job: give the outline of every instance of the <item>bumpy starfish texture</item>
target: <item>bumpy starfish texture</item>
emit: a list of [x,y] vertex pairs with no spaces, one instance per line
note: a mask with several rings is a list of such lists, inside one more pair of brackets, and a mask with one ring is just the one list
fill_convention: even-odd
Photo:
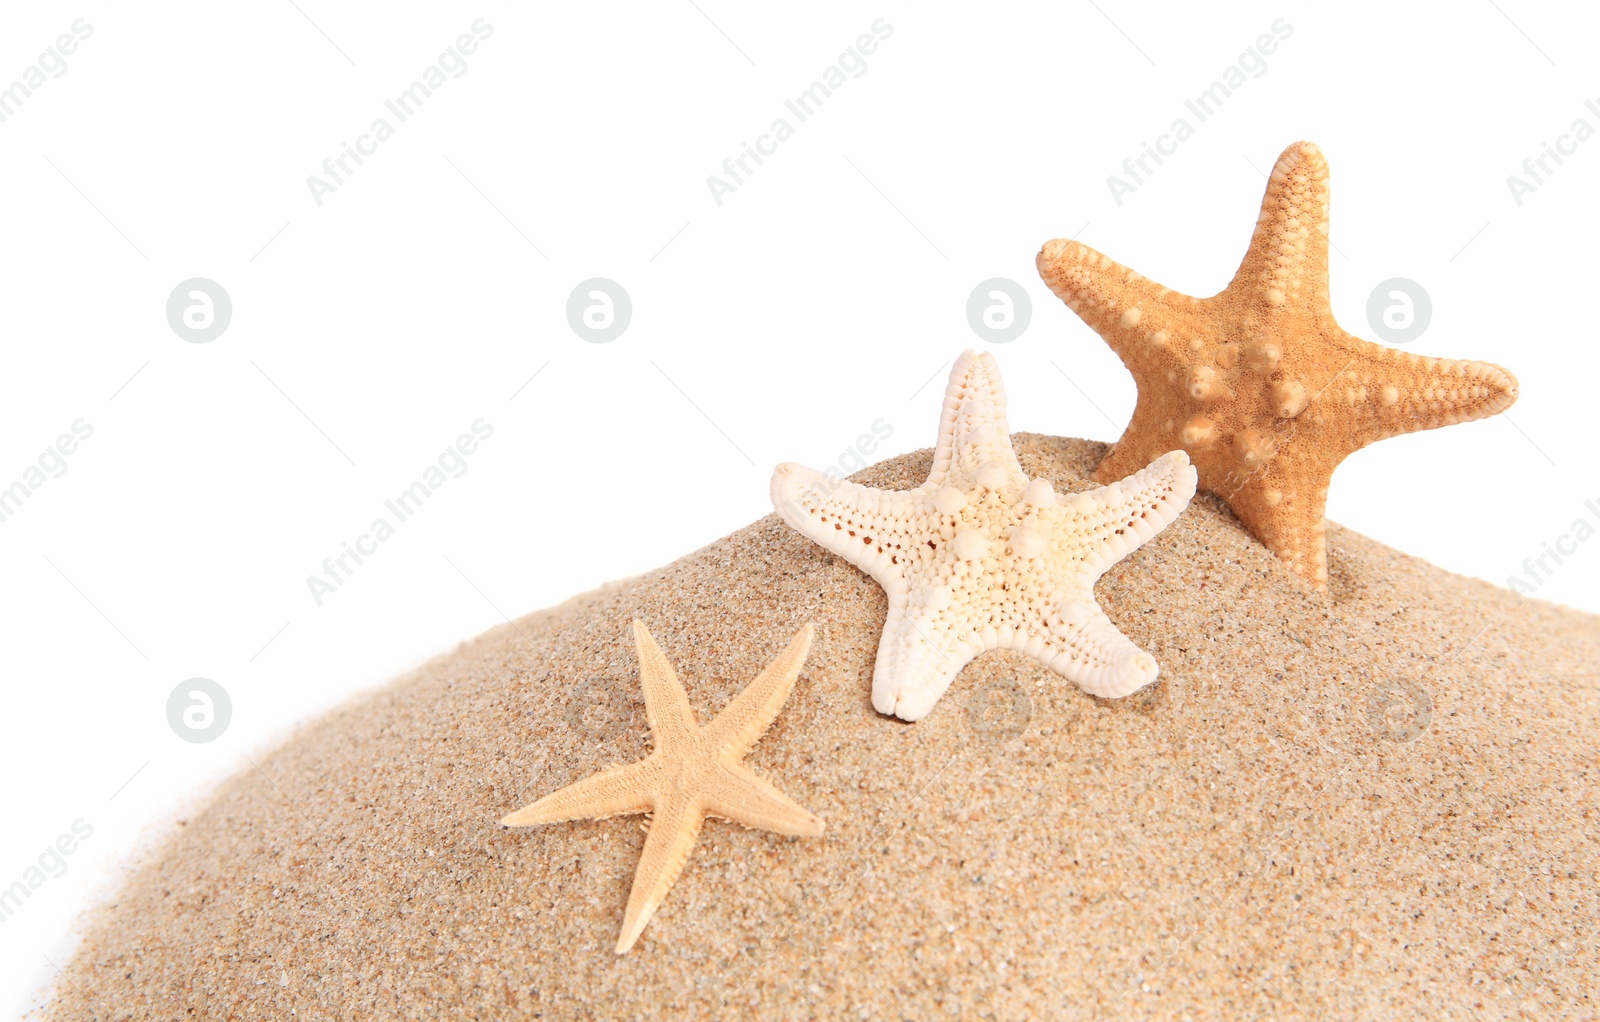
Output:
[[1197,481],[1183,452],[1167,454],[1125,480],[1084,493],[1057,495],[1049,480],[1026,477],[1011,446],[1000,375],[992,357],[968,351],[957,361],[947,387],[933,467],[926,482],[910,491],[884,491],[844,481],[792,464],[779,465],[772,480],[772,500],[781,517],[803,534],[865,572],[885,589],[889,606],[875,665],[872,696],[877,711],[916,721],[928,713],[964,666],[982,652],[1005,647],[1031,655],[1095,696],[1123,697],[1156,679],[1157,663],[1119,632],[1094,601],[1093,584],[1110,566],[1151,538],[1186,507]]
[[787,699],[810,648],[813,632],[808,623],[773,662],[708,724],[701,726],[671,665],[642,622],[633,621],[647,717],[656,749],[643,761],[612,768],[561,789],[501,819],[505,826],[529,826],[569,820],[648,812],[652,815],[615,952],[623,954],[633,946],[684,866],[707,814],[790,836],[820,837],[825,824],[740,762],[772,723]]
[[1250,247],[1229,286],[1216,296],[1201,300],[1166,289],[1078,242],[1057,239],[1046,243],[1037,258],[1038,271],[1053,291],[1115,350],[1138,382],[1137,406],[1125,433],[1095,472],[1097,481],[1115,478],[1157,453],[1179,447],[1193,457],[1202,487],[1222,497],[1256,537],[1318,589],[1328,581],[1324,518],[1330,476],[1343,458],[1378,439],[1494,415],[1513,404],[1518,384],[1510,372],[1492,364],[1425,357],[1364,341],[1342,331],[1332,316],[1328,286],[1328,167],[1318,147],[1302,141],[1287,148],[1273,168]]

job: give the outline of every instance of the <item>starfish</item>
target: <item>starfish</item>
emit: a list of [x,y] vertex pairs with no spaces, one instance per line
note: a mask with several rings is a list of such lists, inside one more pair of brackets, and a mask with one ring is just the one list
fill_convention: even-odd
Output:
[[1240,267],[1226,289],[1211,298],[1197,299],[1163,288],[1079,242],[1058,239],[1046,243],[1037,258],[1038,271],[1053,291],[1112,347],[1135,378],[1139,395],[1129,426],[1094,474],[1099,482],[1117,477],[1156,453],[1180,447],[1194,459],[1201,485],[1223,499],[1250,531],[1300,576],[1321,590],[1328,580],[1324,514],[1331,475],[1343,458],[1379,439],[1493,415],[1515,402],[1518,383],[1508,371],[1488,363],[1429,358],[1361,340],[1343,331],[1333,319],[1328,293],[1328,165],[1316,146],[1300,141],[1283,152],[1270,175],[1255,232]]
[[742,759],[765,732],[786,701],[810,649],[813,631],[808,623],[773,661],[708,724],[701,726],[670,663],[641,620],[633,621],[647,716],[655,748],[649,758],[624,766],[617,766],[556,791],[501,819],[504,826],[530,826],[562,821],[647,812],[652,814],[615,952],[621,955],[633,946],[684,866],[707,814],[785,835],[812,837],[821,836],[825,824],[744,765]]
[[881,491],[790,464],[778,465],[772,480],[771,497],[782,520],[878,581],[888,595],[888,613],[877,654],[872,691],[873,705],[879,712],[917,721],[928,713],[966,664],[987,650],[1006,648],[1029,654],[1095,696],[1123,697],[1156,679],[1158,664],[1122,634],[1094,602],[1093,584],[1110,566],[1151,538],[1185,509],[1197,480],[1183,452],[1167,454],[1125,480],[1084,493],[1057,496],[1049,480],[1027,478],[1014,453],[1006,420],[1004,389],[993,357],[968,351],[957,360],[948,383],[932,470],[925,483],[909,491]]

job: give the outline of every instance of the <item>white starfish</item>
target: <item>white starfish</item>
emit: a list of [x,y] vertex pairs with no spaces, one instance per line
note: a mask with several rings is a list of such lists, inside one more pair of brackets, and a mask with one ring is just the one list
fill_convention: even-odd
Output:
[[770,492],[779,516],[806,536],[855,565],[885,588],[890,603],[873,673],[873,707],[911,721],[925,717],[964,666],[984,651],[1006,647],[1031,655],[1095,696],[1123,697],[1156,679],[1158,665],[1114,626],[1094,600],[1093,583],[1113,564],[1154,536],[1186,507],[1196,488],[1196,473],[1183,451],[1170,452],[1122,481],[1082,493],[1057,496],[1049,480],[1026,477],[1011,446],[1000,373],[991,356],[968,351],[957,360],[947,389],[932,470],[926,482],[910,491],[886,491],[844,481],[789,463],[777,466]]

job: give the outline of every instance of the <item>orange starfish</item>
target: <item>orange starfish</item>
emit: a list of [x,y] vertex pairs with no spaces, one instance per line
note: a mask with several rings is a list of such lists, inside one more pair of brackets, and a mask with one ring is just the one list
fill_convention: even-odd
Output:
[[1328,579],[1324,516],[1331,473],[1345,457],[1378,439],[1489,416],[1508,408],[1517,397],[1517,381],[1508,371],[1488,363],[1424,357],[1358,339],[1340,328],[1331,313],[1328,279],[1328,166],[1317,146],[1300,141],[1284,151],[1272,171],[1250,247],[1232,281],[1217,295],[1202,300],[1166,289],[1078,242],[1058,239],[1045,243],[1035,262],[1044,281],[1118,353],[1138,384],[1137,406],[1125,432],[1095,472],[1097,482],[1118,479],[1175,447],[1186,451],[1199,472],[1199,485],[1221,497],[1253,534],[1317,589]]

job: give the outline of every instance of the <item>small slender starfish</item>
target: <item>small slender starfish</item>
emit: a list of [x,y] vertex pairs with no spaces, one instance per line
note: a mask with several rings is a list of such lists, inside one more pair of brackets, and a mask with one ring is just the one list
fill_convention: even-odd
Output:
[[1513,375],[1495,364],[1424,357],[1361,340],[1343,331],[1334,320],[1329,299],[1328,166],[1318,147],[1301,141],[1284,150],[1270,176],[1253,238],[1233,281],[1219,294],[1201,300],[1167,289],[1075,240],[1047,241],[1036,261],[1045,282],[1119,355],[1137,383],[1138,398],[1130,424],[1094,474],[1100,482],[1116,478],[1161,452],[1180,447],[1194,459],[1201,486],[1225,500],[1248,529],[1295,572],[1320,590],[1328,580],[1324,514],[1331,474],[1344,458],[1376,440],[1493,415],[1511,406],[1518,393]]
[[788,462],[777,467],[770,487],[774,507],[789,525],[874,578],[888,595],[888,616],[881,636],[873,678],[872,703],[879,712],[917,721],[929,712],[964,666],[984,651],[1005,648],[1027,653],[1097,697],[1123,697],[1156,679],[1158,664],[1118,630],[1095,602],[1093,584],[1109,567],[1157,534],[1187,506],[1196,485],[1196,474],[1182,451],[1164,455],[1130,477],[1089,492],[1057,496],[1049,480],[1026,477],[1012,448],[1000,375],[992,356],[968,351],[957,360],[948,383],[932,470],[926,482],[911,491],[885,491],[839,480]]
[[766,731],[786,701],[810,649],[813,631],[807,623],[780,655],[708,724],[701,727],[673,668],[641,620],[633,620],[647,717],[656,749],[643,761],[610,769],[556,791],[501,819],[504,826],[530,826],[569,820],[648,812],[652,815],[615,952],[622,955],[633,946],[684,866],[707,814],[790,836],[815,837],[823,833],[824,823],[741,763],[743,758]]

